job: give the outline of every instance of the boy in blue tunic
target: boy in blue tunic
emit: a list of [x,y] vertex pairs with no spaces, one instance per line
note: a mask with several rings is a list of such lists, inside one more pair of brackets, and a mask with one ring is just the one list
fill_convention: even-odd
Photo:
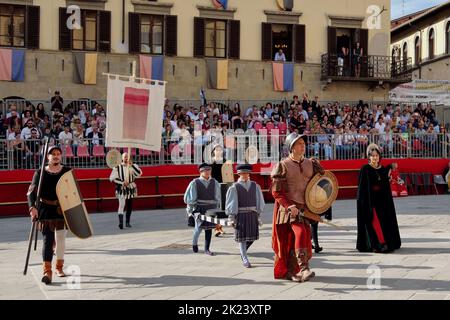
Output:
[[210,255],[215,255],[210,250],[210,246],[212,235],[212,231],[215,227],[215,224],[205,221],[200,220],[200,215],[205,214],[207,210],[216,209],[219,207],[221,199],[220,185],[215,179],[211,177],[211,166],[203,162],[199,167],[200,177],[193,180],[189,185],[184,196],[184,201],[187,206],[187,213],[189,218],[194,220],[194,228],[192,248],[196,254],[198,251],[198,240],[202,229],[205,230],[205,254]]
[[260,215],[263,211],[265,204],[263,195],[260,186],[255,182],[250,180],[250,173],[253,167],[249,164],[241,164],[236,167],[239,177],[238,181],[231,186],[227,191],[225,209],[225,213],[229,216],[229,220],[232,221],[235,229],[235,241],[239,243],[241,257],[244,267],[249,268],[251,267],[247,254],[247,251],[254,241],[259,239],[259,227],[261,223]]

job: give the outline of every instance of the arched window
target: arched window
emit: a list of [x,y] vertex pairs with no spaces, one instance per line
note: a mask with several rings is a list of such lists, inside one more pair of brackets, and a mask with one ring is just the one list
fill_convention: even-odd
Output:
[[407,60],[408,58],[408,47],[406,41],[403,46],[403,50],[402,55],[403,60]]
[[421,49],[420,38],[418,35],[415,39],[415,64],[418,65],[420,64],[421,60]]
[[430,60],[434,58],[434,43],[435,38],[434,29],[430,29],[429,33],[429,37],[428,56]]
[[446,26],[446,53],[449,54],[450,54],[450,21],[449,21]]

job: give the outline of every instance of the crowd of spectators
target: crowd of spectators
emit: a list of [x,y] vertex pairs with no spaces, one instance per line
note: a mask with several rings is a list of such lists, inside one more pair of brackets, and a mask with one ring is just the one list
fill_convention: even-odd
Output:
[[[391,104],[381,105],[364,103],[360,101],[351,105],[337,102],[322,103],[317,95],[311,100],[306,92],[301,98],[294,94],[292,101],[285,100],[275,104],[268,102],[261,106],[253,105],[242,108],[240,104],[228,105],[212,102],[197,106],[183,106],[176,103],[171,106],[168,101],[164,107],[162,122],[162,143],[165,151],[169,152],[170,146],[179,142],[189,134],[194,135],[194,129],[200,128],[204,133],[211,129],[221,130],[225,133],[229,129],[269,129],[278,129],[281,135],[294,131],[310,135],[309,155],[319,156],[323,159],[363,157],[367,144],[374,141],[392,155],[397,146],[405,147],[404,142],[412,135],[425,145],[438,151],[443,139],[449,139],[444,126],[437,121],[435,111],[430,104],[406,105],[402,106]],[[102,105],[97,103],[91,106],[84,104],[68,104],[64,107],[64,100],[57,90],[50,101],[51,107],[48,114],[41,102],[36,105],[29,104],[19,112],[14,104],[10,105],[7,114],[0,117],[2,134],[8,141],[8,149],[14,151],[15,167],[20,168],[24,162],[32,163],[37,161],[42,138],[48,137],[51,143],[58,143],[65,146],[69,146],[76,156],[78,146],[88,146],[90,153],[94,145],[103,145],[106,127],[106,112]],[[334,145],[336,153],[331,152]]]

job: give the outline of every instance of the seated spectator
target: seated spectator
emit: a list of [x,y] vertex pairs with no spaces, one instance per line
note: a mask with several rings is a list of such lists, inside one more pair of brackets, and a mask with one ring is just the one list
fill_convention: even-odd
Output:
[[103,135],[100,131],[99,133],[99,129],[97,126],[93,126],[92,128],[92,132],[90,132],[87,136],[88,141],[90,149],[90,153],[92,154],[93,146],[100,145],[104,145]]
[[280,48],[276,54],[275,53],[274,61],[280,61],[285,62],[286,60],[285,54],[284,54],[282,49]]
[[38,103],[36,109],[35,114],[35,118],[40,118],[38,119],[44,120],[44,117],[47,116],[48,116],[45,110],[43,103]]
[[392,195],[394,197],[403,196],[407,196],[408,194],[405,182],[400,178],[400,174],[398,169],[398,165],[395,161],[391,164],[391,168],[388,173],[389,177]]
[[26,127],[23,128],[21,132],[21,138],[22,140],[29,139],[31,136],[31,130],[34,128],[36,128],[32,119],[29,119],[26,123]]

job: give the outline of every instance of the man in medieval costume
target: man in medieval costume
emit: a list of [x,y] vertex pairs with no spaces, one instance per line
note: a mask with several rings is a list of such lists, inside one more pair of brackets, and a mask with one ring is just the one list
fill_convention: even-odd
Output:
[[[62,157],[62,152],[60,146],[53,146],[48,149],[47,155],[48,163],[43,173],[40,199],[37,199],[37,191],[40,179],[40,170],[36,171],[29,187],[27,195],[30,215],[33,220],[38,220],[38,226],[43,235],[43,246],[42,250],[43,262],[43,276],[41,281],[47,285],[52,282],[52,262],[54,253],[53,246],[56,244],[55,252],[56,256],[56,275],[60,277],[66,277],[63,270],[64,262],[66,231],[66,227],[64,217],[58,199],[56,191],[56,187],[60,177],[71,169],[61,163]],[[39,212],[36,207],[37,200],[40,201]]]
[[369,163],[363,166],[360,171],[359,176],[357,198],[357,224],[358,228],[357,241],[357,249],[361,252],[369,252],[386,253],[400,248],[401,242],[394,204],[390,187],[388,173],[390,169],[390,165],[386,167],[381,165],[381,152],[379,147],[375,144],[370,144],[367,149],[367,155]]
[[184,201],[187,206],[186,210],[188,217],[194,220],[194,229],[192,247],[194,253],[198,253],[198,241],[201,231],[205,230],[205,240],[204,253],[211,256],[215,254],[210,251],[210,247],[212,235],[212,230],[217,226],[210,222],[201,220],[199,215],[204,215],[207,210],[220,208],[221,196],[220,185],[215,179],[211,177],[211,168],[210,164],[202,163],[199,167],[200,176],[191,181],[184,195]]
[[122,155],[122,163],[113,169],[110,175],[110,181],[116,184],[116,197],[119,202],[118,212],[119,224],[119,228],[123,230],[123,216],[125,207],[126,205],[126,227],[131,228],[130,220],[132,212],[132,201],[137,195],[137,190],[136,179],[142,175],[142,172],[138,165],[133,163],[127,152],[122,154]]
[[316,173],[324,174],[324,170],[316,159],[307,159],[305,156],[307,137],[296,133],[290,133],[286,139],[286,145],[290,153],[288,157],[280,161],[274,168],[271,174],[272,182],[272,194],[275,200],[272,234],[272,247],[275,253],[274,274],[275,279],[286,279],[297,282],[304,282],[314,277],[315,273],[310,270],[309,261],[312,256],[312,252],[310,220],[304,217],[304,213],[308,211],[305,204],[305,192],[308,183]]
[[255,182],[250,180],[250,173],[253,167],[249,164],[241,164],[236,167],[239,177],[238,181],[229,188],[226,195],[225,213],[227,214],[235,229],[235,241],[239,243],[240,254],[244,267],[249,268],[251,267],[247,254],[247,251],[254,242],[259,239],[259,227],[261,223],[260,216],[264,209],[265,203],[263,194],[259,185]]

